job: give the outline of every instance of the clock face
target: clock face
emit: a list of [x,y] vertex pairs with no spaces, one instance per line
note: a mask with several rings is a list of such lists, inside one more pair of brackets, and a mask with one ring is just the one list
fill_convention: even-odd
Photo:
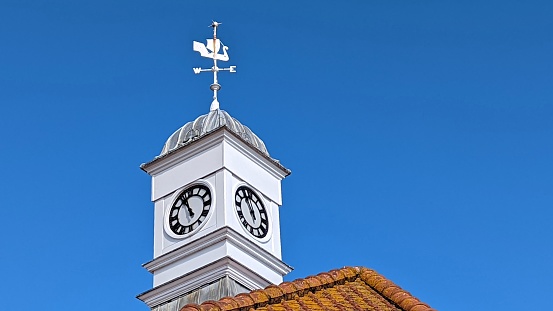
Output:
[[173,233],[177,235],[184,235],[192,232],[199,227],[206,219],[210,210],[212,200],[210,191],[208,187],[203,185],[194,185],[181,192],[176,198],[168,214],[168,226]]
[[241,186],[236,190],[235,197],[235,207],[240,221],[244,228],[250,232],[254,236],[258,238],[262,238],[266,236],[269,228],[268,215],[263,203],[256,193],[246,186]]

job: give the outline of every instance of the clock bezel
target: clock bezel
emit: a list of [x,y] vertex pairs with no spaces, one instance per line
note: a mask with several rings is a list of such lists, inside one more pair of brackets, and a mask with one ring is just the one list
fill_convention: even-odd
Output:
[[[216,203],[215,200],[216,200],[213,189],[214,189],[210,183],[204,180],[199,180],[179,188],[171,195],[170,199],[165,201],[169,203],[164,205],[164,211],[163,222],[164,232],[169,236],[174,239],[182,240],[195,234],[201,230],[209,221],[213,213],[214,207]],[[187,233],[181,235],[174,233],[169,225],[170,212],[177,199],[180,197],[183,192],[193,187],[198,185],[205,186],[209,191],[211,197],[211,201],[209,210],[208,214],[198,227]]]
[[[232,196],[232,202],[233,208],[236,218],[239,227],[250,236],[254,237],[257,241],[262,242],[266,242],[271,239],[272,235],[273,226],[272,219],[272,215],[270,207],[269,202],[262,193],[258,191],[253,187],[246,183],[242,182],[235,185],[233,189]],[[267,232],[265,236],[261,238],[256,236],[249,231],[243,224],[240,220],[236,204],[236,194],[239,188],[243,186],[247,188],[255,194],[259,199],[263,205],[266,212],[268,218],[267,220],[268,228]]]

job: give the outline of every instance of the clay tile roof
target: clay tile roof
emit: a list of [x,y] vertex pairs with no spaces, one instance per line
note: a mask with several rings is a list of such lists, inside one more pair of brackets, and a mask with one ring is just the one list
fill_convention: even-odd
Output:
[[271,285],[261,290],[255,290],[249,293],[241,294],[234,297],[226,297],[216,301],[207,301],[200,305],[190,304],[183,307],[180,311],[289,311],[334,310],[409,311],[436,311],[384,277],[373,270],[362,267],[346,267],[338,269],[290,282],[285,282],[277,286]]

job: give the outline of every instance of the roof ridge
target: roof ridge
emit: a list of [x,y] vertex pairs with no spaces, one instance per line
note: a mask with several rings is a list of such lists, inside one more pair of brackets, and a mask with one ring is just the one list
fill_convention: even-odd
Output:
[[428,305],[422,302],[407,291],[403,290],[402,288],[372,269],[361,267],[359,275],[364,282],[376,291],[406,311],[437,311]]
[[255,290],[248,293],[239,294],[233,297],[224,297],[217,301],[206,301],[200,305],[196,304],[187,304],[179,311],[239,311],[262,307],[303,296],[308,293],[331,287],[360,279],[377,292],[387,299],[392,302],[405,311],[436,311],[406,291],[375,271],[364,267],[344,267],[304,278],[297,279],[290,282],[284,282],[279,285],[270,285],[263,289]]

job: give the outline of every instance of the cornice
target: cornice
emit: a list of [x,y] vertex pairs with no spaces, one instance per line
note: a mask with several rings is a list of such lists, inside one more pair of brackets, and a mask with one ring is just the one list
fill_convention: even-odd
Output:
[[280,162],[264,154],[256,148],[252,147],[250,143],[246,141],[241,137],[228,129],[225,125],[215,130],[192,142],[182,146],[172,151],[165,155],[158,157],[148,163],[144,163],[139,167],[152,176],[160,173],[170,168],[184,159],[189,158],[213,147],[227,138],[227,142],[238,150],[247,157],[258,164],[271,173],[281,179],[289,175],[291,171],[283,166]]
[[158,174],[170,168],[179,163],[184,159],[190,158],[216,146],[223,141],[223,135],[216,135],[220,133],[222,128],[220,128],[188,144],[182,146],[162,156],[157,157],[150,162],[141,164],[140,168],[150,175],[153,176]]
[[293,268],[289,266],[275,256],[249,240],[228,226],[225,226],[181,247],[164,254],[144,264],[143,267],[152,273],[167,266],[182,260],[192,255],[200,253],[203,250],[224,241],[228,242],[249,255],[270,269],[283,275],[291,272]]
[[144,302],[151,308],[172,300],[198,289],[208,284],[215,282],[223,277],[227,276],[250,290],[263,288],[271,283],[271,282],[253,272],[238,262],[227,256],[187,274],[160,285],[137,296],[137,298]]

